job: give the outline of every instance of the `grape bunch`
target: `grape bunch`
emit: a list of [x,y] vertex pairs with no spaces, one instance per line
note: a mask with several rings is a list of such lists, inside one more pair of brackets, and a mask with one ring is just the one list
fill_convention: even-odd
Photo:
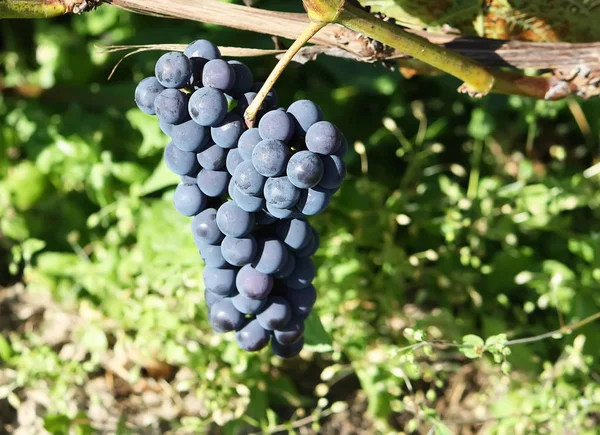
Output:
[[205,263],[203,277],[210,324],[219,333],[234,331],[237,344],[246,351],[257,351],[270,344],[274,354],[282,358],[295,357],[304,346],[304,323],[316,301],[316,290],[312,283],[317,271],[311,257],[319,247],[320,240],[317,231],[307,222],[307,217],[322,213],[328,206],[332,195],[339,189],[347,172],[343,159],[348,147],[346,139],[333,124],[324,120],[320,107],[308,100],[297,100],[286,109],[277,107],[278,97],[274,90],[269,93],[258,113],[258,128],[247,128],[242,115],[263,84],[254,82],[253,74],[247,66],[236,60],[224,61],[216,45],[203,39],[189,45],[183,53],[173,52],[164,54],[156,63],[154,76],[143,79],[136,88],[135,101],[143,112],[157,116],[161,128],[171,139],[164,152],[164,159],[169,169],[182,178],[174,193],[174,206],[179,213],[192,218],[191,230],[201,257]]

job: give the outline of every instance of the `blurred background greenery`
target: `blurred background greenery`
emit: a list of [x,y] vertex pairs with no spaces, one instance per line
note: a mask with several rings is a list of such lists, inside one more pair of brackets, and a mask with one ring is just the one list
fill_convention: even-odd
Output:
[[[510,341],[543,334],[600,312],[600,166],[600,101],[537,102],[517,97],[492,96],[476,101],[456,93],[458,83],[449,77],[403,79],[394,68],[322,57],[315,62],[289,67],[276,87],[283,105],[307,97],[321,105],[327,119],[337,124],[354,145],[347,157],[349,177],[326,213],[312,220],[323,240],[317,256],[319,300],[307,331],[307,349],[294,361],[278,361],[267,351],[252,355],[238,350],[232,335],[218,336],[209,330],[203,298],[202,265],[189,232],[189,220],[177,215],[170,201],[177,182],[160,161],[166,140],[155,119],[140,112],[132,101],[136,82],[152,73],[158,51],[127,58],[110,82],[106,78],[120,56],[103,54],[94,45],[184,43],[203,37],[223,46],[273,48],[270,37],[208,25],[134,15],[106,6],[80,17],[33,21],[0,20],[0,395],[0,433],[268,433],[293,430],[299,433],[594,433],[600,421],[600,337],[593,322],[572,332],[526,343]],[[276,62],[273,58],[245,59],[258,79],[264,79]],[[260,7],[300,11],[295,2],[258,1]]]

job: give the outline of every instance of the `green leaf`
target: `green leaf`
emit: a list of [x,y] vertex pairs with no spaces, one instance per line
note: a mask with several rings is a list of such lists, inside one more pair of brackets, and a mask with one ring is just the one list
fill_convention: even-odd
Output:
[[482,356],[484,344],[485,344],[483,339],[476,335],[470,334],[464,336],[462,342],[464,346],[470,346],[460,348],[460,351],[467,357],[473,359],[479,358]]
[[0,360],[5,361],[9,361],[13,354],[12,348],[7,338],[2,335],[0,335]]
[[305,330],[304,335],[306,348],[311,351],[321,353],[329,352],[333,350],[332,343],[330,337],[323,326],[318,315],[313,311],[309,317],[305,320]]
[[167,187],[177,185],[180,181],[180,177],[170,171],[162,158],[161,161],[147,181],[142,185],[141,192],[142,196],[150,194],[161,190]]
[[71,422],[70,418],[65,415],[61,414],[54,414],[48,415],[44,418],[44,428],[49,432],[54,435],[65,435],[68,433]]

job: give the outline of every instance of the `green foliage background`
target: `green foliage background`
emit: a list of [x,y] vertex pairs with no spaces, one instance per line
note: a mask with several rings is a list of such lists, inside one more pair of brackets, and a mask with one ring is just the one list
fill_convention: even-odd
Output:
[[[594,433],[600,409],[598,324],[590,324],[570,334],[508,347],[505,341],[544,333],[595,314],[600,308],[600,200],[597,164],[600,141],[600,101],[538,102],[516,97],[491,96],[477,102],[455,93],[458,83],[450,78],[418,78],[408,81],[387,68],[322,57],[303,66],[290,66],[276,87],[283,105],[300,98],[312,98],[356,146],[347,157],[350,176],[326,213],[312,220],[323,237],[317,256],[319,301],[306,333],[308,346],[300,361],[280,362],[267,352],[251,355],[238,351],[232,336],[215,336],[208,327],[201,283],[202,265],[188,231],[189,221],[176,214],[170,200],[177,181],[162,165],[161,154],[166,141],[155,119],[140,112],[133,104],[134,83],[151,74],[157,51],[128,58],[109,82],[107,76],[118,57],[100,52],[94,45],[181,43],[204,37],[220,45],[271,48],[269,37],[212,26],[132,15],[107,6],[72,20],[0,21],[0,156],[0,285],[23,282],[27,297],[46,302],[45,309],[71,320],[62,337],[53,335],[56,320],[47,314],[27,328],[5,299],[0,320],[0,399],[18,411],[30,390],[42,388],[49,397],[37,422],[52,433],[103,431],[90,411],[104,396],[86,391],[86,386],[121,361],[119,376],[131,386],[152,378],[149,367],[166,363],[177,372],[165,380],[171,401],[194,399],[200,403],[194,412],[154,413],[141,423],[123,412],[109,430],[137,433],[142,430],[178,433],[287,431],[302,417],[304,429],[332,433],[356,411],[363,416],[355,431],[449,433],[485,426],[490,433],[561,433],[567,427],[578,433]],[[247,59],[257,79],[266,78],[275,59]],[[289,1],[263,1],[257,5],[273,9],[293,9]],[[455,403],[448,396],[458,381],[466,391]],[[591,129],[574,121],[580,107]]]

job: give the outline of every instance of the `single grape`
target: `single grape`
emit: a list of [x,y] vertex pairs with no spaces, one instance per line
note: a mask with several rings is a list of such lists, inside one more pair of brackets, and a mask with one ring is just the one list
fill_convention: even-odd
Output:
[[160,84],[167,88],[182,88],[189,84],[192,73],[192,66],[190,60],[184,54],[177,52],[170,52],[161,56],[157,62],[155,68],[155,75]]
[[197,240],[204,244],[213,245],[220,243],[224,236],[218,228],[216,220],[217,210],[213,208],[209,208],[197,215],[192,219],[191,226],[192,232],[195,240]]
[[254,149],[258,143],[262,141],[258,128],[253,128],[244,132],[240,137],[238,141],[238,149],[244,161],[252,161],[252,154]]
[[235,285],[240,294],[250,299],[261,300],[267,298],[273,287],[273,277],[259,272],[250,265],[245,265],[238,272]]
[[319,155],[309,151],[299,151],[292,156],[288,162],[286,174],[293,185],[301,189],[306,189],[314,187],[321,181],[324,171],[324,165]]
[[249,352],[256,352],[266,347],[269,343],[271,336],[269,332],[262,328],[256,319],[251,320],[247,320],[245,325],[235,334],[236,340],[240,348]]
[[220,206],[217,212],[217,224],[220,230],[227,236],[239,238],[248,235],[254,226],[254,215],[243,210],[233,201],[228,201]]
[[256,314],[261,311],[266,303],[266,299],[260,300],[251,299],[246,297],[241,294],[237,294],[239,295],[234,296],[232,301],[237,310],[244,314]]
[[294,122],[291,116],[287,114],[287,112],[279,110],[272,110],[264,115],[260,120],[258,128],[261,136],[265,140],[270,139],[287,142],[291,139],[294,134]]
[[315,186],[314,188],[306,189],[301,192],[297,207],[300,212],[306,216],[313,216],[322,213],[329,206],[331,195],[331,191],[319,186]]
[[283,283],[288,287],[295,289],[301,289],[310,286],[315,277],[316,273],[315,265],[309,257],[304,257],[302,258],[296,258],[296,266],[293,272],[288,276],[282,279]]
[[263,210],[256,213],[255,214],[255,219],[257,224],[260,225],[270,225],[276,222],[278,219],[266,211],[264,210]]
[[189,58],[203,58],[208,60],[219,59],[221,58],[221,54],[217,46],[207,40],[201,39],[192,42],[184,51],[184,54]]
[[154,105],[156,97],[166,88],[160,84],[156,77],[147,77],[138,84],[135,91],[135,101],[139,109],[145,113],[150,115],[154,115],[156,114]]
[[[265,108],[268,110],[276,108],[278,105],[278,96],[276,91],[273,87],[267,94],[264,104]],[[251,91],[258,93],[264,84],[264,82],[256,82],[251,86]]]
[[262,210],[265,206],[265,200],[261,197],[248,195],[242,192],[234,183],[230,196],[241,209],[248,212],[256,212]]
[[174,124],[170,124],[163,121],[159,119],[159,126],[162,132],[164,133],[170,137],[174,126]]
[[321,157],[324,169],[323,176],[319,184],[322,187],[332,190],[340,187],[346,175],[346,167],[342,159],[335,155],[322,155]]
[[232,87],[235,82],[235,72],[232,66],[221,58],[208,61],[204,66],[202,74],[202,82],[205,87],[215,88],[227,93]]
[[226,193],[230,177],[229,173],[225,171],[215,171],[206,169],[202,169],[198,174],[197,179],[197,184],[200,189],[206,196],[215,198],[222,196]]
[[239,96],[244,94],[250,91],[253,83],[253,75],[250,69],[243,63],[239,61],[235,60],[230,60],[228,62],[234,70],[235,72],[236,79],[234,84],[230,91],[232,95]]
[[222,242],[221,248],[223,256],[228,263],[240,267],[252,263],[252,262],[256,256],[257,250],[257,242],[255,238],[251,236],[237,238],[226,236]]
[[335,125],[327,121],[321,121],[312,125],[306,133],[306,144],[309,151],[324,155],[331,155],[337,151],[341,144],[341,134]]
[[269,297],[265,306],[261,312],[257,314],[256,318],[261,326],[265,329],[271,331],[285,327],[291,318],[292,315],[292,311],[287,300],[282,297],[276,296],[274,297]]
[[[198,152],[204,148],[209,143],[210,135],[210,131],[205,127],[201,126],[192,120],[190,119],[182,123],[171,126],[169,135],[170,135],[175,146],[177,146],[180,150],[190,152]],[[186,116],[187,114],[187,108],[186,110]]]
[[225,298],[225,296],[223,296],[217,295],[205,289],[204,293],[205,301],[208,307],[210,308],[216,303],[221,300]]
[[235,184],[243,193],[254,196],[262,194],[266,179],[266,178],[259,174],[254,167],[251,161],[245,161],[240,163],[236,169],[233,177]]
[[236,147],[239,139],[245,128],[245,123],[241,116],[233,112],[229,112],[221,122],[211,127],[211,135],[214,142],[222,148],[230,149]]
[[310,127],[318,122],[323,120],[323,114],[318,105],[309,100],[298,100],[291,104],[287,110],[295,122],[295,130],[297,135],[305,136]]
[[285,172],[291,152],[284,142],[278,140],[268,139],[260,142],[254,147],[252,154],[252,162],[257,172],[266,177],[272,177],[281,175]]
[[237,269],[225,269],[223,268],[219,269],[211,267],[204,267],[203,276],[205,289],[215,294],[222,296],[230,296],[235,290],[236,275]]
[[275,238],[269,238],[265,239],[259,240],[258,247],[258,252],[254,261],[252,264],[255,269],[260,272],[266,274],[273,274],[282,268],[287,263],[288,255],[288,250],[281,241]]
[[188,103],[185,94],[176,89],[165,89],[155,98],[155,111],[160,120],[170,124],[176,124],[182,122],[188,116],[187,109],[187,105]]
[[266,182],[264,189],[264,196],[267,203],[276,208],[285,209],[289,209],[294,206],[295,206],[299,199],[301,191],[291,183],[287,176],[270,178]]
[[164,153],[164,159],[167,166],[172,172],[178,175],[188,175],[197,165],[196,156],[194,153],[183,151],[178,148],[171,142],[166,147]]
[[227,268],[231,265],[224,259],[220,245],[214,245],[202,244],[199,248],[200,255],[207,267],[222,268]]
[[185,184],[196,184],[197,177],[197,173],[196,175],[186,175],[180,176],[181,182]]
[[275,272],[273,276],[278,279],[282,279],[288,277],[294,270],[296,266],[296,257],[293,253],[288,251],[287,261],[279,270]]
[[220,332],[226,332],[240,329],[244,325],[245,319],[242,313],[236,310],[232,302],[231,298],[224,298],[213,305],[210,310],[209,317],[209,322],[215,331]]
[[274,355],[282,359],[289,359],[298,356],[304,346],[304,336],[301,339],[294,343],[290,345],[285,345],[281,344],[276,340],[271,340],[271,348]]
[[312,232],[310,224],[306,220],[295,218],[278,223],[276,227],[276,232],[280,240],[289,247],[294,250],[298,250],[303,248],[309,243],[312,236]]
[[188,106],[190,117],[197,123],[202,126],[209,127],[216,125],[224,119],[228,112],[228,104],[224,93],[214,88],[204,87],[195,91],[190,98]]
[[285,345],[290,345],[297,342],[303,337],[304,329],[304,320],[301,316],[293,315],[289,321],[284,327],[274,331],[274,337],[280,344]]
[[196,215],[205,209],[207,204],[207,198],[199,189],[196,184],[182,184],[177,185],[174,195],[174,204],[177,211],[184,216],[192,216]]
[[312,257],[316,253],[319,248],[320,244],[320,238],[318,233],[314,227],[311,227],[311,231],[313,235],[310,242],[303,248],[295,252],[296,257],[300,258],[305,257]]
[[302,289],[295,289],[286,287],[281,290],[281,294],[289,303],[293,313],[298,316],[307,317],[310,313],[316,301],[317,297],[316,289],[312,284],[307,287]]
[[213,170],[220,170],[225,166],[227,157],[227,150],[220,147],[213,143],[210,143],[205,149],[197,153],[196,156],[198,162],[204,169]]
[[285,220],[301,216],[297,209],[293,207],[289,209],[278,208],[271,203],[266,201],[266,208],[269,214],[270,214],[279,220]]
[[234,149],[230,149],[228,153],[227,152],[226,165],[227,171],[233,176],[234,172],[237,167],[243,160],[239,152],[239,149],[235,148]]
[[349,147],[346,137],[343,135],[341,135],[341,142],[340,146],[337,151],[332,155],[334,155],[341,159],[343,159],[347,152]]

